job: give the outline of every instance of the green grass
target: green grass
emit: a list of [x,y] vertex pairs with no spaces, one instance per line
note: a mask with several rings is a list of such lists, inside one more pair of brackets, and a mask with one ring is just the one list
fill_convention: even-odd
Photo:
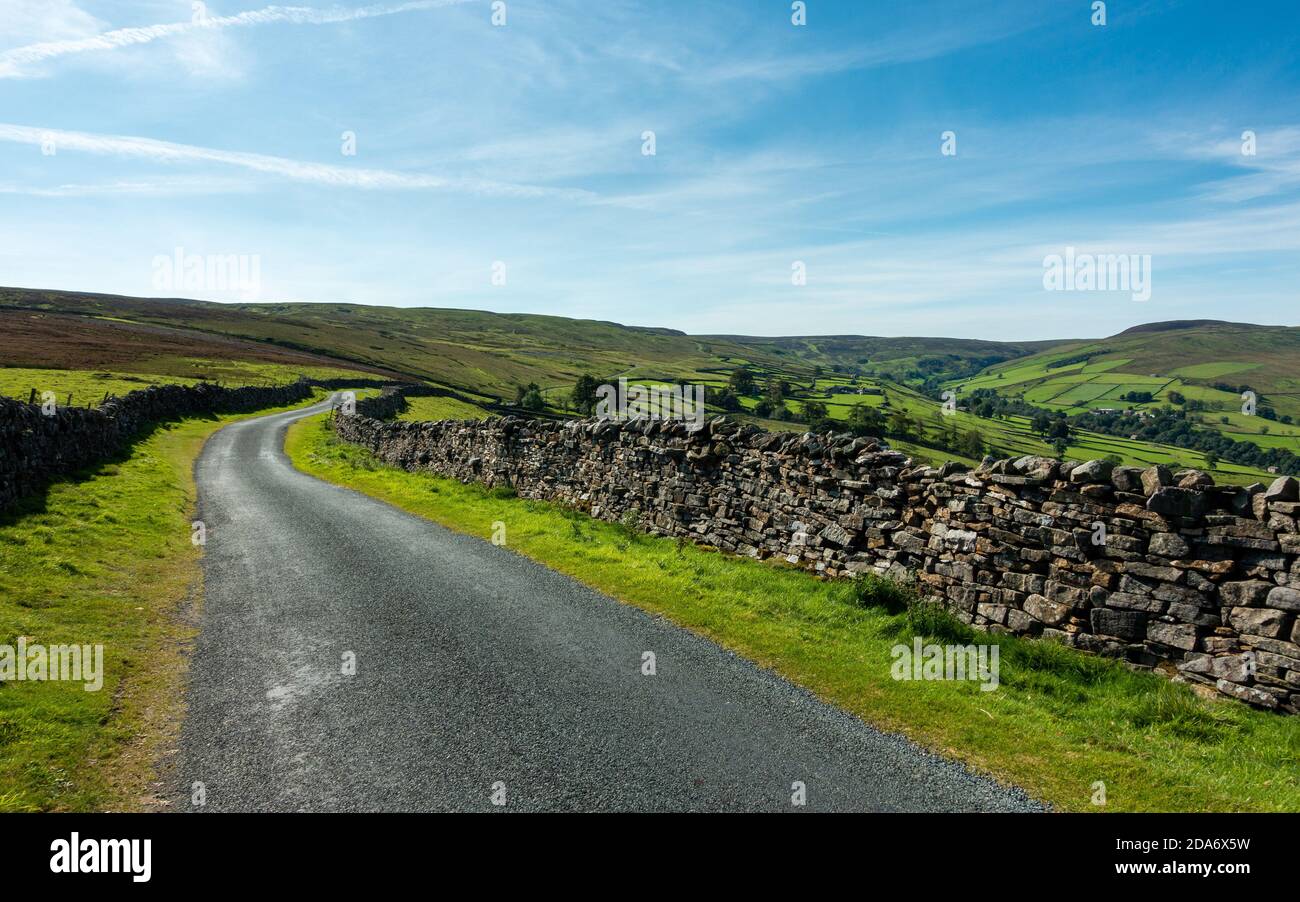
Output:
[[42,403],[43,392],[54,392],[58,406],[65,406],[71,393],[73,407],[95,406],[104,400],[106,394],[122,395],[157,384],[193,384],[198,380],[183,377],[144,373],[103,372],[98,373],[81,370],[68,370],[8,367],[0,369],[0,394],[28,402],[33,388],[36,393],[35,403]]
[[193,635],[194,606],[202,591],[198,549],[190,541],[194,496],[192,464],[206,438],[220,426],[260,413],[186,420],[159,427],[121,458],[52,484],[44,494],[25,499],[0,518],[0,643],[12,646],[20,635],[40,644],[103,644],[105,681],[101,691],[87,693],[79,682],[16,682],[0,685],[0,811],[57,810],[135,810],[153,805],[155,767],[162,752],[174,747],[180,719],[186,648]]
[[374,379],[374,374],[324,367],[316,367],[233,360],[215,361],[197,358],[168,360],[163,372],[135,371],[126,372],[16,367],[0,367],[0,395],[28,401],[34,388],[40,404],[43,391],[54,392],[59,406],[64,406],[71,393],[73,407],[97,406],[109,394],[121,396],[153,385],[170,384],[190,385],[206,380],[232,387],[247,385],[280,385],[295,381],[300,375],[319,379],[360,377]]
[[408,409],[397,419],[413,421],[484,419],[490,415],[487,410],[451,397],[407,397]]
[[900,732],[929,748],[1011,783],[1063,810],[1089,811],[1092,782],[1106,782],[1109,811],[1300,811],[1300,720],[1254,711],[1231,701],[1201,700],[1189,688],[1051,643],[980,635],[979,640],[1001,646],[1001,687],[984,693],[971,683],[897,682],[890,677],[891,647],[920,633],[963,642],[975,633],[943,612],[909,602],[910,591],[882,581],[828,582],[800,571],[724,555],[683,542],[645,536],[552,504],[516,499],[508,493],[386,467],[363,450],[337,441],[317,417],[292,425],[285,447],[297,467],[322,479],[350,487],[460,531],[487,539],[497,519],[507,524],[508,547],[602,591],[707,636],[884,729]]

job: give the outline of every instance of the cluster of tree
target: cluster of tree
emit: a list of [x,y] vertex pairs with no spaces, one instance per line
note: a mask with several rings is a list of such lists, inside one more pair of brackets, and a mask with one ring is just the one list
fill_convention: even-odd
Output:
[[598,401],[597,392],[600,386],[604,383],[589,374],[584,373],[579,379],[570,395],[570,402],[574,410],[583,416],[593,416]]
[[984,419],[1003,418],[1014,416],[1032,417],[1039,413],[1048,412],[1018,398],[1007,398],[1000,395],[993,389],[982,389],[972,391],[965,402],[968,410]]
[[835,424],[837,429],[845,429],[855,435],[890,438],[909,442],[978,460],[991,450],[979,429],[960,430],[954,421],[940,414],[931,429],[927,430],[926,424],[902,408],[896,408],[886,413],[868,404],[859,404],[852,407],[847,422]]
[[960,379],[975,375],[982,367],[975,367],[975,361],[948,354],[948,359],[940,358],[923,358],[915,366],[901,370],[896,368],[892,372],[886,371],[887,375],[895,381],[915,386],[924,393],[937,395],[945,384],[955,379]]
[[925,444],[953,453],[978,460],[989,450],[983,435],[978,429],[960,430],[951,418],[940,415],[934,431],[931,435],[922,437]]
[[516,386],[515,406],[532,411],[543,411],[546,406],[545,400],[537,383],[531,382],[526,385],[520,385]]
[[1068,443],[1072,433],[1070,423],[1063,412],[1050,412],[1043,410],[1038,410],[1031,419],[1030,428],[1044,438],[1054,440],[1057,444]]
[[740,367],[732,372],[728,380],[728,388],[737,396],[751,396],[757,391],[757,384],[754,374],[747,367]]
[[715,406],[727,412],[740,412],[743,408],[739,395],[730,387],[719,390],[710,386],[705,386],[705,396],[706,404]]
[[1278,472],[1293,475],[1300,474],[1300,457],[1283,448],[1263,449],[1251,442],[1236,442],[1219,432],[1197,426],[1183,411],[1165,407],[1148,413],[1144,418],[1128,412],[1096,412],[1075,416],[1073,421],[1078,428],[1180,447],[1215,455],[1215,461],[1222,460],[1263,470],[1276,466]]
[[1130,391],[1121,396],[1121,400],[1127,401],[1131,403],[1149,403],[1153,401],[1153,393],[1145,391]]
[[[832,419],[827,404],[820,400],[800,398],[796,410],[786,403],[796,395],[788,380],[775,376],[768,377],[761,385],[754,373],[742,366],[731,373],[726,388],[705,390],[708,402],[729,411],[740,411],[742,397],[757,397],[758,401],[751,410],[756,416],[781,421],[796,421],[806,423],[811,431],[847,431],[855,435],[898,439],[977,459],[984,455],[989,449],[982,433],[977,429],[962,431],[946,417],[940,417],[931,429],[901,407],[885,411],[865,403],[853,405],[846,420],[840,421]],[[950,362],[941,358],[927,358],[928,368],[945,366]],[[1014,402],[1006,402],[991,391],[987,397],[1003,405],[1014,406]],[[821,376],[821,367],[813,369],[814,380]]]
[[934,384],[975,375],[990,367],[1010,359],[1012,355],[1006,354],[994,354],[963,356],[955,354],[927,357],[919,360],[914,371],[907,373],[914,381],[919,377],[925,388],[932,388]]

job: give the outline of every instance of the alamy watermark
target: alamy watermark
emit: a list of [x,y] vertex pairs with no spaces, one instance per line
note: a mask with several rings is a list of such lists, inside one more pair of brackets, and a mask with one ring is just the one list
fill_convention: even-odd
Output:
[[1043,257],[1043,286],[1046,291],[1128,291],[1134,301],[1144,302],[1150,299],[1152,288],[1151,254],[1077,254],[1075,248],[1067,246],[1065,255],[1053,254]]
[[51,873],[62,874],[95,873],[130,874],[134,883],[145,883],[151,880],[151,839],[105,839],[81,838],[80,833],[73,831],[68,839],[55,839],[50,846],[51,856],[50,867]]
[[154,290],[159,292],[192,291],[234,293],[242,300],[255,300],[261,295],[261,255],[233,254],[214,254],[204,255],[187,253],[183,247],[176,247],[172,255],[157,255],[152,262]]
[[0,682],[32,681],[36,682],[53,681],[82,682],[86,692],[99,691],[103,685],[103,645],[56,645],[28,644],[26,637],[19,636],[16,646],[0,645]]
[[628,385],[626,378],[620,378],[617,386],[607,384],[597,387],[596,417],[600,419],[626,420],[641,419],[686,421],[691,432],[702,428],[705,417],[705,393],[703,385]]
[[905,681],[920,680],[979,681],[981,691],[994,691],[999,685],[999,663],[1000,649],[998,645],[952,645],[924,644],[918,636],[911,645],[897,644],[890,650],[894,661],[890,672],[895,680]]

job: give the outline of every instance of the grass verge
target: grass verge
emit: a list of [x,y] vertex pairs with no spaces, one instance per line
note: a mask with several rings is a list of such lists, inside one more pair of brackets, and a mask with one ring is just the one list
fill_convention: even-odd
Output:
[[[670,619],[777,672],[880,728],[905,734],[922,745],[1028,791],[1059,809],[1080,811],[1300,811],[1300,720],[1259,712],[1230,701],[1202,700],[1184,686],[1052,643],[976,633],[940,609],[915,601],[907,587],[880,580],[829,582],[790,568],[729,556],[673,539],[651,537],[559,506],[383,465],[361,448],[338,441],[317,416],[292,425],[285,447],[296,466],[310,475],[354,489],[464,533],[489,538],[495,520],[506,524],[508,547],[621,600]],[[918,635],[943,643],[997,643],[1000,655],[1000,687],[984,693],[975,682],[897,681],[891,678],[892,648]],[[1097,781],[1105,783],[1105,806],[1092,804]]]
[[191,467],[207,437],[227,423],[271,412],[189,419],[161,426],[121,457],[52,484],[45,493],[22,501],[0,517],[0,644],[14,646],[21,635],[31,644],[103,644],[105,678],[101,690],[87,693],[80,682],[0,682],[0,811],[73,810],[137,810],[153,806],[159,759],[175,747],[183,706],[182,685],[201,591],[200,550],[190,542],[195,496]]

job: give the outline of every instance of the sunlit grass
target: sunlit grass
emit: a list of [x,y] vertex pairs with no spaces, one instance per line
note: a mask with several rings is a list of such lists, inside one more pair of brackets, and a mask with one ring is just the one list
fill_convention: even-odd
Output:
[[490,415],[487,410],[451,397],[434,397],[407,397],[408,409],[397,419],[413,421],[484,419]]

